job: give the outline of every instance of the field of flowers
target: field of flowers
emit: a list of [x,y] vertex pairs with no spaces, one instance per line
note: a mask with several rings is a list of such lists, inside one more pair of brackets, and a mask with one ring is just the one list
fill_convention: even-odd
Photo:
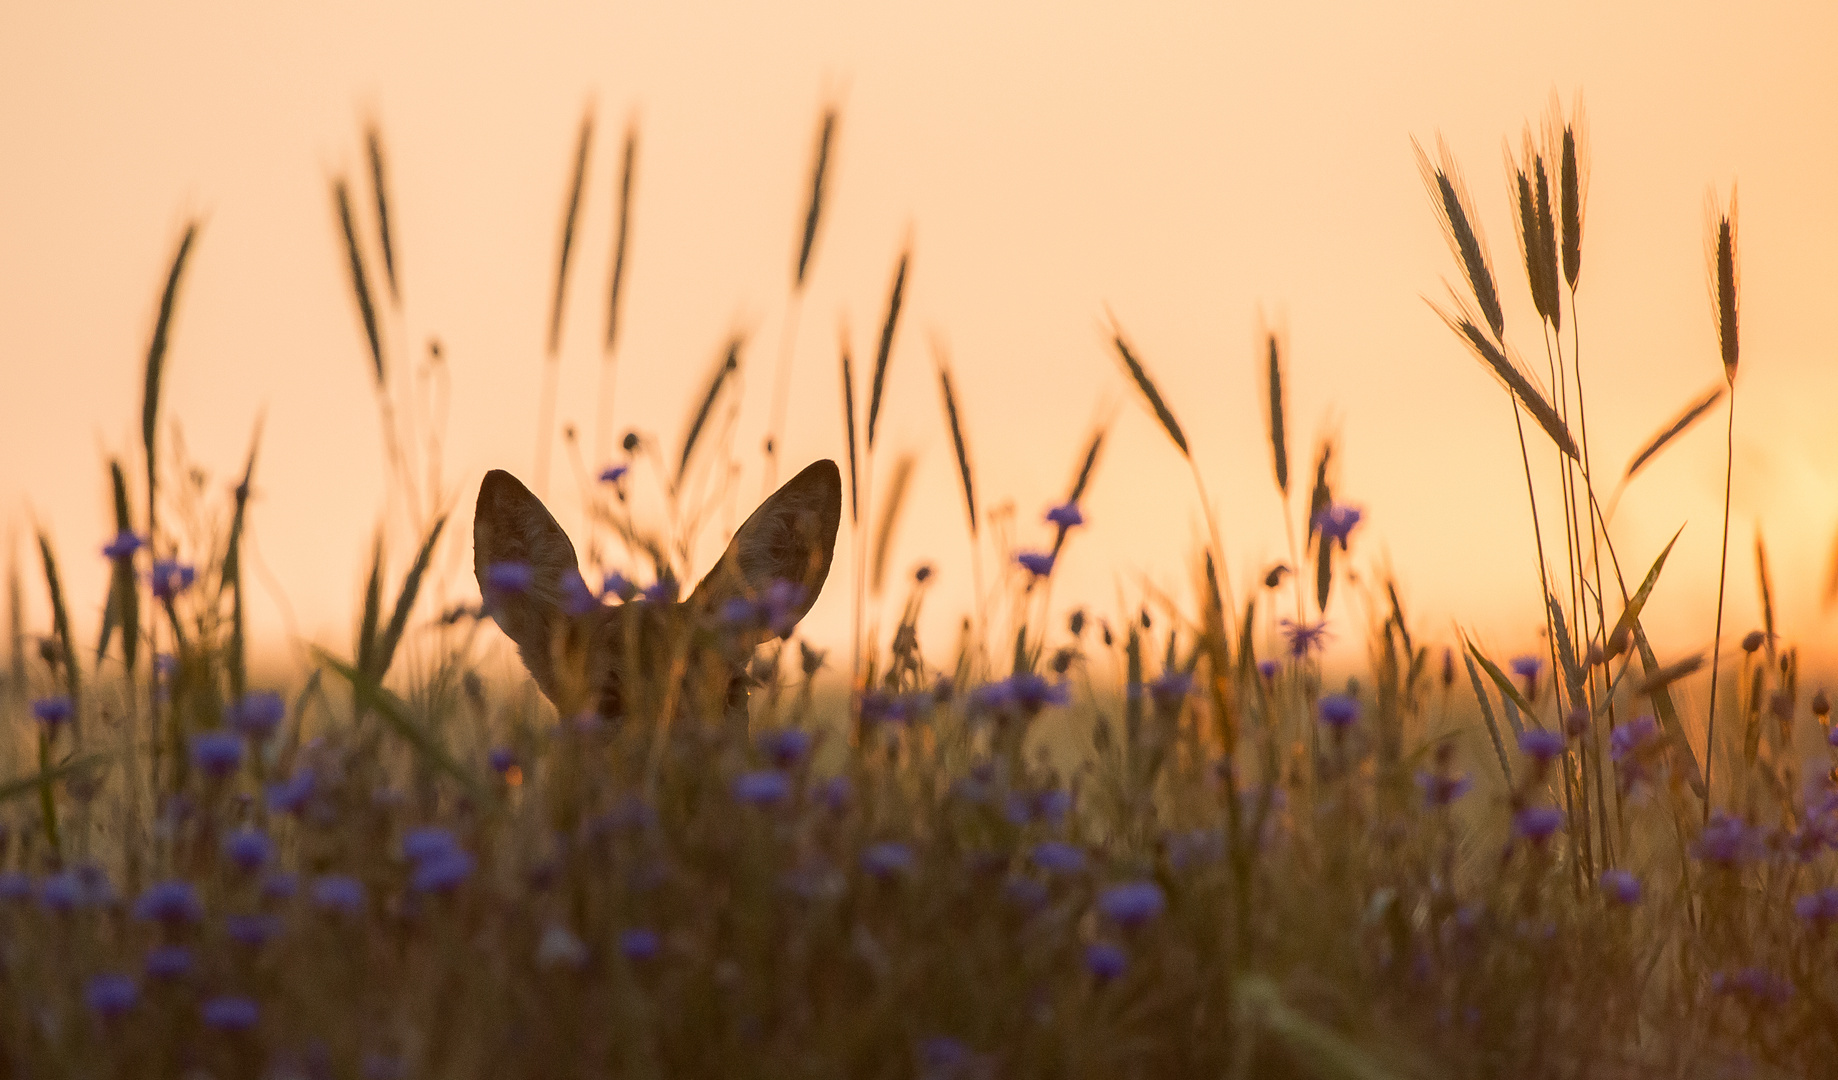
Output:
[[[1447,154],[1422,157],[1437,212],[1469,292],[1444,317],[1514,401],[1529,490],[1557,490],[1565,513],[1540,531],[1538,579],[1547,584],[1545,652],[1492,659],[1470,641],[1430,642],[1386,580],[1348,573],[1359,554],[1359,510],[1335,491],[1331,443],[1292,484],[1279,343],[1271,339],[1264,390],[1273,477],[1292,520],[1291,559],[1234,588],[1216,532],[1195,558],[1191,595],[1097,613],[1046,603],[1059,552],[1085,528],[1079,501],[1101,461],[1097,432],[1069,490],[1039,499],[1038,547],[993,552],[1001,566],[965,636],[921,641],[921,569],[879,634],[862,630],[878,556],[831,568],[826,588],[849,591],[858,618],[845,646],[803,640],[801,585],[781,581],[718,605],[684,604],[676,522],[648,522],[633,499],[641,479],[727,452],[710,422],[736,365],[737,343],[714,372],[679,458],[632,432],[590,494],[595,529],[612,539],[559,586],[548,698],[588,703],[563,715],[530,683],[482,675],[517,597],[548,587],[527,561],[478,567],[478,591],[449,611],[427,600],[442,545],[470,543],[405,463],[416,439],[391,406],[402,379],[377,333],[378,307],[395,293],[381,142],[372,135],[375,237],[341,181],[334,187],[348,270],[388,429],[392,483],[416,529],[408,571],[390,576],[380,543],[350,653],[317,649],[309,670],[269,678],[251,672],[241,545],[257,457],[221,488],[172,476],[158,425],[169,326],[196,231],[186,232],[166,283],[145,371],[144,445],[110,473],[118,533],[71,555],[41,539],[11,575],[10,662],[0,699],[0,1075],[17,1077],[1307,1077],[1833,1076],[1838,1058],[1838,738],[1823,694],[1770,624],[1662,665],[1647,641],[1641,615],[1667,552],[1616,553],[1598,490],[1630,481],[1652,457],[1735,395],[1739,351],[1732,217],[1719,216],[1711,244],[1725,378],[1625,468],[1592,470],[1576,329],[1583,217],[1577,126],[1555,115],[1516,161],[1521,252],[1547,369],[1512,347],[1497,276]],[[848,444],[837,456],[857,552],[885,547],[905,480],[876,473],[875,428],[907,270],[898,263],[875,363],[859,385],[842,360]],[[1214,516],[1173,403],[1119,327],[1108,344]],[[792,304],[819,230],[833,114],[821,126]],[[103,599],[65,596],[63,558],[106,558],[114,567]],[[1322,670],[1324,635],[1355,636],[1364,611],[1368,663],[1355,676]],[[941,389],[972,531],[975,493],[948,370]],[[1712,679],[1710,716],[1686,714],[1670,689],[1682,678]],[[620,693],[554,690],[570,670],[613,670]],[[616,623],[616,656],[582,653],[576,631]],[[49,625],[24,625],[22,593],[43,588]],[[72,614],[99,612],[100,637],[79,640]],[[579,169],[566,215],[560,285],[580,194]]]

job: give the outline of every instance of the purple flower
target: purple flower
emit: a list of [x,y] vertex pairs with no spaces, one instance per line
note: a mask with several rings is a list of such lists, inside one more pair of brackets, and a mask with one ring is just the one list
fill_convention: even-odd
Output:
[[231,727],[245,735],[258,740],[266,738],[272,734],[285,716],[286,706],[279,694],[269,691],[254,691],[245,694],[230,710],[229,721]]
[[788,799],[791,794],[791,782],[783,773],[775,770],[761,770],[742,774],[735,781],[733,787],[734,796],[742,802],[761,807],[775,805]]
[[655,930],[647,928],[630,928],[621,932],[619,939],[620,951],[627,959],[636,962],[644,962],[653,959],[661,950],[661,937]]
[[1359,719],[1361,710],[1357,699],[1347,695],[1329,695],[1322,698],[1319,704],[1320,721],[1331,729],[1342,731],[1349,727]]
[[256,1002],[246,997],[227,995],[206,1000],[200,1007],[200,1015],[205,1026],[213,1030],[228,1033],[244,1032],[254,1027],[259,1019],[259,1009]]
[[403,856],[411,862],[419,863],[460,850],[460,844],[452,832],[446,828],[429,826],[410,829],[404,835],[402,843]]
[[190,565],[173,560],[155,560],[151,568],[150,583],[154,596],[163,601],[169,601],[191,586],[195,580],[195,568]]
[[273,843],[266,834],[253,828],[243,828],[229,835],[224,842],[225,853],[236,866],[245,871],[255,871],[267,863],[273,852]]
[[814,740],[810,731],[800,728],[783,728],[765,735],[760,741],[761,748],[779,768],[788,768],[804,758],[809,751]]
[[1085,520],[1076,503],[1070,502],[1051,508],[1045,516],[1046,521],[1063,529],[1068,529],[1082,525]]
[[1186,672],[1175,671],[1165,673],[1148,684],[1148,690],[1152,700],[1158,708],[1169,709],[1178,707],[1192,690],[1194,682],[1193,674]]
[[268,806],[272,811],[298,814],[305,808],[314,791],[314,774],[310,768],[299,768],[288,780],[269,786],[266,793]]
[[189,974],[193,966],[193,956],[190,949],[180,945],[161,945],[149,950],[144,961],[144,970],[149,978],[164,981],[178,980]]
[[1545,806],[1529,806],[1516,811],[1513,820],[1513,830],[1516,835],[1534,843],[1542,843],[1561,827],[1563,820],[1563,813],[1555,807]]
[[607,573],[604,577],[601,591],[603,595],[610,595],[618,597],[622,602],[630,600],[637,592],[636,587],[621,573],[614,571]]
[[1627,870],[1615,868],[1604,871],[1600,878],[1600,885],[1604,894],[1618,904],[1625,906],[1631,906],[1639,903],[1642,893],[1640,880]]
[[1542,660],[1536,656],[1522,655],[1509,660],[1509,667],[1516,675],[1528,681],[1535,681],[1542,668]]
[[274,914],[257,913],[253,914],[233,914],[225,917],[225,930],[228,937],[235,942],[251,948],[258,948],[279,936],[283,928],[282,920]]
[[1420,771],[1415,776],[1426,805],[1433,808],[1446,807],[1472,789],[1472,776],[1465,774],[1454,776],[1443,773]]
[[560,584],[563,595],[563,608],[569,615],[577,617],[584,616],[596,610],[600,605],[599,599],[592,593],[578,569],[571,567],[563,572]]
[[1727,867],[1737,866],[1758,855],[1762,847],[1761,836],[1748,823],[1721,810],[1713,812],[1693,846],[1694,854],[1703,861]]
[[617,484],[628,474],[629,466],[625,464],[618,464],[603,469],[599,476],[600,483]]
[[1557,732],[1538,728],[1531,728],[1519,733],[1518,742],[1520,750],[1527,756],[1542,764],[1548,763],[1562,755],[1565,749],[1565,741],[1562,735]]
[[861,867],[872,876],[882,880],[887,880],[910,871],[916,862],[916,856],[910,846],[900,842],[884,841],[867,845],[861,856]]
[[471,875],[475,865],[474,857],[462,849],[454,848],[439,853],[419,862],[410,877],[410,888],[416,892],[451,893]]
[[1064,705],[1070,700],[1069,684],[1065,682],[1052,683],[1042,676],[1029,672],[1022,672],[1011,676],[1009,680],[1013,701],[1025,712],[1031,715],[1039,712],[1048,705]]
[[660,605],[674,602],[677,598],[679,593],[679,585],[674,578],[666,576],[657,580],[651,585],[642,590],[642,597],[647,602]]
[[91,977],[86,984],[84,995],[85,1004],[93,1012],[105,1020],[117,1019],[131,1009],[138,1000],[138,990],[134,982],[127,976],[116,973],[103,973]]
[[806,589],[799,583],[783,579],[774,579],[767,588],[763,600],[764,623],[778,637],[788,637],[801,617],[806,597]]
[[149,886],[137,900],[134,906],[134,917],[148,921],[155,921],[173,925],[193,923],[201,919],[203,908],[195,887],[191,882],[180,879],[167,879]]
[[1345,551],[1351,530],[1359,524],[1362,517],[1362,510],[1346,504],[1331,503],[1315,515],[1313,525],[1321,534],[1324,540],[1338,541]]
[[366,891],[362,883],[353,877],[342,875],[326,875],[315,880],[311,889],[311,900],[316,907],[329,912],[350,916],[356,916],[362,913],[366,902]]
[[1797,898],[1794,904],[1795,915],[1821,929],[1838,919],[1838,888],[1828,887]]
[[1165,910],[1166,900],[1161,888],[1152,881],[1141,880],[1114,885],[1098,895],[1097,906],[1101,914],[1120,925],[1127,927],[1139,926],[1153,920]]
[[192,763],[204,773],[214,778],[221,779],[233,773],[240,766],[243,750],[243,740],[233,732],[222,730],[213,730],[192,735],[190,742]]
[[488,594],[503,595],[522,594],[534,585],[534,570],[528,563],[513,561],[493,562],[486,567],[485,585]]
[[840,813],[846,808],[850,801],[853,793],[852,784],[848,776],[839,774],[823,781],[817,788],[817,797],[831,812]]
[[15,902],[22,901],[30,897],[32,890],[32,883],[28,874],[16,870],[0,870],[0,900]]
[[39,886],[39,902],[48,910],[61,913],[73,910],[85,900],[85,891],[82,884],[73,871],[68,870],[45,877]]
[[506,773],[517,764],[517,758],[515,752],[508,747],[498,746],[488,751],[487,759],[490,768],[501,775]]
[[1123,949],[1114,943],[1101,941],[1087,945],[1085,952],[1085,962],[1089,971],[1101,982],[1107,982],[1121,976],[1128,968],[1128,958]]
[[1071,875],[1081,872],[1087,863],[1083,850],[1074,844],[1061,841],[1046,841],[1035,845],[1028,858],[1037,866],[1051,873]]
[[1321,652],[1325,647],[1325,641],[1330,635],[1326,619],[1312,624],[1305,621],[1299,622],[1288,619],[1281,619],[1279,624],[1287,642],[1291,656],[1298,659],[1304,658],[1312,652]]
[[1023,551],[1016,554],[1015,560],[1034,577],[1038,578],[1050,575],[1054,567],[1056,556],[1050,552]]
[[1041,820],[1056,828],[1062,824],[1073,807],[1073,797],[1070,792],[1059,788],[1051,788],[1038,792],[1034,799],[1033,813]]
[[1274,679],[1279,669],[1278,663],[1273,659],[1266,659],[1258,662],[1257,669],[1261,677],[1267,680]]
[[34,718],[47,730],[53,732],[70,719],[74,711],[72,700],[68,696],[57,695],[34,700],[31,707]]
[[140,537],[129,531],[121,531],[106,545],[101,549],[103,555],[112,560],[130,559],[144,544]]

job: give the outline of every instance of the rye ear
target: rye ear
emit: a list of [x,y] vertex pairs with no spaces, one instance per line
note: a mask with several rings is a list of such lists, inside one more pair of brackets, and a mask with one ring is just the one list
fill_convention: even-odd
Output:
[[[740,527],[717,566],[701,581],[690,599],[707,611],[717,611],[732,599],[770,600],[775,582],[790,583],[794,594],[772,620],[779,632],[786,632],[810,610],[823,586],[832,561],[841,512],[841,477],[835,462],[825,459],[811,464],[760,505]],[[771,636],[770,629],[761,631],[755,644]]]
[[554,690],[552,647],[555,632],[565,616],[564,578],[571,572],[578,573],[578,562],[572,543],[539,499],[509,472],[494,470],[487,473],[481,485],[474,518],[474,567],[486,611],[515,643],[527,668],[546,694]]

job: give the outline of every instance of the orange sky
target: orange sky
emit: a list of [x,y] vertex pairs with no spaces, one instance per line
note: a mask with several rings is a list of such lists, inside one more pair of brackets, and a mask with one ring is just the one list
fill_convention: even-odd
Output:
[[[1422,303],[1456,273],[1423,194],[1409,142],[1444,134],[1466,170],[1508,298],[1509,331],[1533,325],[1507,212],[1500,147],[1558,91],[1586,93],[1593,143],[1581,300],[1595,454],[1616,464],[1720,373],[1704,280],[1705,196],[1740,181],[1743,306],[1730,628],[1754,625],[1754,523],[1767,533],[1787,633],[1808,642],[1828,631],[1817,601],[1838,516],[1838,462],[1825,414],[1838,380],[1827,316],[1838,290],[1838,14],[1824,4],[1547,4],[1536,23],[1511,6],[1472,3],[1125,6],[937,2],[923,5],[187,4],[0,7],[0,519],[51,528],[87,626],[103,587],[107,456],[138,446],[140,377],[159,284],[184,222],[205,219],[175,333],[164,416],[181,422],[192,457],[226,483],[266,413],[254,539],[304,636],[343,645],[384,494],[369,366],[328,209],[327,178],[360,169],[362,120],[378,117],[390,149],[404,306],[384,327],[401,364],[437,334],[452,368],[445,474],[463,517],[485,468],[530,472],[561,203],[577,124],[590,101],[599,118],[563,352],[562,419],[590,420],[603,323],[619,127],[633,114],[643,126],[617,418],[678,445],[689,404],[728,331],[749,332],[741,453],[750,495],[821,103],[834,98],[843,112],[826,215],[797,343],[789,461],[839,453],[836,335],[846,322],[859,362],[870,356],[896,254],[910,232],[915,257],[881,445],[921,456],[895,567],[930,557],[941,570],[941,611],[967,603],[968,553],[932,367],[932,337],[950,348],[986,507],[1012,501],[1026,520],[1058,500],[1095,415],[1119,418],[1057,595],[1109,607],[1147,578],[1181,589],[1198,527],[1186,473],[1123,382],[1099,326],[1114,310],[1175,404],[1206,474],[1241,583],[1283,550],[1253,366],[1259,311],[1288,327],[1296,458],[1326,423],[1343,436],[1342,495],[1366,509],[1358,550],[1396,566],[1408,600],[1434,636],[1459,618],[1507,649],[1527,645],[1539,620],[1518,455],[1503,395]],[[1674,528],[1688,524],[1648,620],[1664,649],[1702,648],[1710,635],[1722,476],[1721,413],[1639,481],[1616,522],[1625,558],[1644,567]],[[845,593],[831,589],[811,618],[820,637],[846,626]],[[266,595],[254,607],[258,633],[282,634],[281,605]]]

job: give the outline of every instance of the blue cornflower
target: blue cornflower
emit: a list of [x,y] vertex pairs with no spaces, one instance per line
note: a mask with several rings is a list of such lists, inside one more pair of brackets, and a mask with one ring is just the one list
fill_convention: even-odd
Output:
[[1694,854],[1703,861],[1730,867],[1737,866],[1758,854],[1762,845],[1759,836],[1746,822],[1721,810],[1713,812],[1694,845]]
[[1319,714],[1322,723],[1333,730],[1343,731],[1359,720],[1361,710],[1359,702],[1356,698],[1346,695],[1328,695],[1319,702]]
[[1519,734],[1518,743],[1520,750],[1527,756],[1542,764],[1547,763],[1562,755],[1565,749],[1565,739],[1559,732],[1537,728],[1529,728]]
[[1529,681],[1535,681],[1542,668],[1542,660],[1536,656],[1528,655],[1523,655],[1512,658],[1509,662],[1510,669],[1518,676]]
[[506,773],[517,764],[517,756],[511,748],[502,746],[490,748],[487,755],[488,764],[491,769],[501,775]]
[[91,977],[86,983],[84,995],[85,1003],[90,1010],[105,1020],[113,1020],[123,1015],[133,1007],[139,997],[137,985],[127,976],[117,973],[103,973]]
[[148,977],[158,980],[169,981],[183,978],[191,972],[193,965],[193,954],[189,948],[179,945],[162,945],[150,949],[145,958],[144,969]]
[[1013,701],[1025,712],[1031,715],[1039,712],[1048,705],[1064,705],[1069,701],[1070,695],[1069,683],[1063,681],[1056,683],[1050,682],[1042,676],[1029,672],[1020,672],[1009,678]]
[[1037,866],[1052,873],[1063,874],[1076,874],[1082,871],[1086,864],[1085,852],[1076,845],[1062,841],[1045,841],[1036,845],[1030,853],[1030,859]]
[[1516,835],[1535,843],[1540,843],[1546,840],[1562,826],[1563,813],[1555,807],[1545,806],[1529,806],[1516,811],[1513,820],[1513,830]]
[[1339,542],[1345,551],[1350,533],[1359,523],[1363,515],[1361,509],[1345,504],[1331,503],[1315,514],[1313,525],[1321,534],[1324,541],[1331,540]]
[[266,864],[273,854],[273,842],[265,832],[251,828],[243,828],[229,835],[224,842],[225,853],[236,866],[245,871],[256,871]]
[[678,597],[680,587],[677,581],[672,577],[667,576],[657,580],[651,585],[642,590],[642,596],[645,601],[654,604],[666,604],[675,602]]
[[823,781],[817,788],[817,798],[832,812],[839,813],[846,809],[852,797],[853,791],[852,782],[848,776],[839,774]]
[[435,855],[420,862],[410,877],[410,888],[417,892],[431,892],[448,893],[458,888],[471,875],[476,862],[470,853],[456,848]]
[[112,560],[130,559],[144,544],[143,540],[131,531],[120,531],[101,550],[103,555]]
[[659,952],[662,944],[660,935],[654,930],[649,928],[630,928],[621,932],[619,939],[620,951],[627,959],[636,962],[651,961]]
[[273,733],[285,717],[286,707],[280,695],[271,691],[253,691],[245,694],[230,710],[229,723],[238,732],[257,740],[265,739]]
[[579,617],[591,613],[600,606],[599,600],[592,592],[578,569],[571,567],[564,571],[560,583],[563,595],[563,608],[569,615]]
[[1821,929],[1838,919],[1838,888],[1828,887],[1796,898],[1794,909],[1797,916]]
[[233,732],[222,730],[214,730],[195,734],[190,738],[191,762],[204,773],[214,778],[221,779],[233,773],[240,765],[243,752],[243,740]]
[[318,878],[311,887],[311,899],[315,906],[327,911],[355,917],[363,912],[366,900],[366,891],[362,883],[353,877],[342,875],[327,875]]
[[1617,903],[1626,906],[1638,904],[1643,893],[1640,880],[1627,870],[1615,868],[1604,871],[1599,879],[1603,893]]
[[279,936],[283,928],[282,920],[277,915],[262,913],[249,914],[233,914],[225,917],[225,932],[230,939],[251,948],[258,948]]
[[734,782],[733,791],[736,798],[751,805],[764,806],[777,805],[791,796],[791,782],[783,773],[775,770],[761,770],[742,774]]
[[629,470],[629,466],[625,464],[618,464],[603,469],[599,476],[599,482],[609,484],[617,484],[625,477]]
[[801,728],[783,728],[765,735],[760,741],[761,749],[781,768],[788,768],[804,758],[811,748],[813,737],[809,731]]
[[610,595],[618,597],[622,602],[630,600],[636,594],[637,590],[633,583],[621,573],[614,571],[605,574],[602,586],[602,595]]
[[150,885],[137,900],[134,906],[134,917],[144,920],[161,922],[173,925],[197,922],[202,917],[203,907],[193,883],[182,879],[168,879]]
[[1258,662],[1257,669],[1261,677],[1267,680],[1274,679],[1279,669],[1278,663],[1273,659],[1266,659]]
[[1466,774],[1456,776],[1419,770],[1416,775],[1416,780],[1427,806],[1434,808],[1446,807],[1472,789],[1472,776]]
[[767,588],[763,600],[763,608],[767,627],[780,637],[788,637],[802,615],[807,592],[801,584],[783,579],[774,579]]
[[1175,671],[1166,673],[1147,684],[1151,698],[1157,707],[1165,709],[1176,707],[1184,700],[1191,691],[1194,683],[1193,674],[1186,672]]
[[1122,948],[1112,942],[1098,941],[1087,946],[1085,952],[1085,962],[1088,969],[1099,981],[1107,982],[1121,976],[1128,968],[1128,957]]
[[1154,919],[1166,909],[1166,899],[1160,887],[1151,881],[1142,880],[1115,885],[1103,891],[1097,899],[1098,910],[1107,918],[1125,927],[1139,926]]
[[1085,521],[1079,508],[1075,502],[1069,502],[1050,509],[1045,516],[1046,521],[1063,529],[1068,529],[1082,525]]
[[117,896],[106,870],[100,865],[91,860],[77,863],[73,869],[77,880],[81,888],[81,902],[92,907],[104,907],[116,902]]
[[1331,634],[1325,619],[1315,623],[1283,619],[1279,623],[1291,656],[1298,659],[1304,658],[1312,652],[1321,652],[1325,647],[1326,640]]
[[31,878],[26,873],[15,870],[0,871],[0,901],[19,902],[30,897],[32,890]]
[[63,694],[33,700],[31,710],[34,717],[45,729],[53,732],[70,719],[74,711],[72,700]]
[[458,840],[450,830],[435,825],[410,829],[403,835],[402,852],[406,859],[418,863],[461,849]]
[[1057,557],[1052,552],[1023,551],[1016,554],[1015,560],[1032,575],[1037,578],[1051,575]]
[[1063,823],[1073,806],[1073,797],[1070,792],[1059,788],[1049,788],[1037,793],[1033,801],[1034,814],[1041,820],[1056,828]]
[[205,1026],[217,1031],[229,1033],[244,1032],[254,1027],[259,1019],[259,1008],[256,1002],[249,998],[235,995],[227,995],[206,1000],[200,1007],[200,1015]]
[[193,584],[196,575],[194,566],[174,560],[155,560],[152,566],[150,578],[151,588],[155,598],[168,602]]
[[47,909],[59,913],[72,911],[85,900],[85,891],[82,883],[73,871],[67,870],[45,877],[39,886],[39,902]]
[[884,841],[867,845],[861,856],[861,864],[864,871],[877,878],[886,880],[908,872],[916,862],[916,857],[911,847],[901,842]]
[[269,785],[266,795],[269,808],[274,811],[298,814],[305,808],[314,791],[314,775],[311,769],[302,767],[285,781]]
[[520,594],[530,589],[534,583],[534,570],[528,563],[513,561],[493,562],[486,567],[485,586],[488,593],[501,595]]

